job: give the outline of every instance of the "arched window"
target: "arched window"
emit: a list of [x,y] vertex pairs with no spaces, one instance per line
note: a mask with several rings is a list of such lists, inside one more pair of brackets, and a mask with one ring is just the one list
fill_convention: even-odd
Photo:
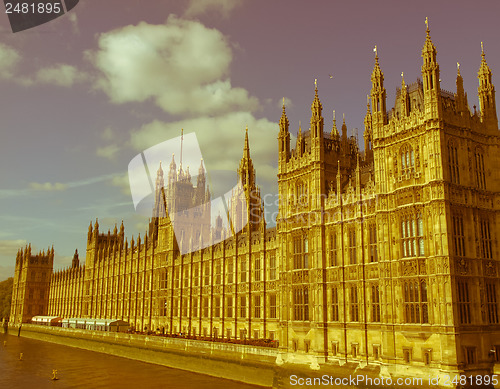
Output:
[[309,268],[308,259],[308,252],[309,254],[307,234],[302,235],[298,235],[293,238],[293,269],[305,269]]
[[401,221],[401,235],[402,257],[409,257],[424,256],[423,222],[422,217],[419,212],[416,216],[404,216]]
[[425,281],[409,280],[404,282],[403,286],[404,304],[404,321],[407,323],[429,323],[428,312],[428,305],[427,286]]
[[451,141],[448,145],[448,155],[449,169],[451,183],[458,184],[460,183],[459,170],[458,157],[458,153],[456,145],[452,142]]
[[306,204],[307,202],[307,185],[304,181],[300,180],[298,180],[296,184],[296,199],[298,203],[302,204]]
[[407,175],[414,172],[415,170],[415,155],[413,149],[409,146],[405,146],[401,149],[400,153],[401,169],[401,174],[403,175]]
[[477,148],[475,154],[475,167],[476,179],[476,183],[479,189],[486,189],[485,176],[484,160],[484,156],[481,149]]

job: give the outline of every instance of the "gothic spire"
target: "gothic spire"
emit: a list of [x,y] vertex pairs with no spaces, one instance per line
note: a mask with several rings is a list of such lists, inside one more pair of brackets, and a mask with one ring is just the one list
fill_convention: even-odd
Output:
[[339,137],[339,133],[336,124],[336,117],[335,110],[333,110],[333,124],[332,128],[331,135],[332,138],[336,138]]
[[495,90],[492,80],[492,73],[486,62],[483,43],[481,41],[481,63],[478,74],[479,83],[478,92],[481,114],[481,120],[486,124],[487,128],[497,131],[498,129],[498,123],[496,111]]
[[248,125],[245,132],[245,138],[243,154],[238,171],[238,175],[243,185],[248,185],[249,188],[253,187],[255,183],[255,173],[252,160],[250,156],[249,142],[248,137]]

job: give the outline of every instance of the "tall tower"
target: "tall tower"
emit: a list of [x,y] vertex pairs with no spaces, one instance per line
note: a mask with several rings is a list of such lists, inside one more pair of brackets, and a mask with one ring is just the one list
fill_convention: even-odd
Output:
[[245,133],[245,139],[242,159],[241,159],[237,174],[241,184],[233,191],[231,200],[230,211],[230,216],[233,226],[232,226],[235,233],[240,231],[247,226],[249,232],[259,230],[260,223],[263,221],[263,211],[261,202],[260,191],[256,184],[256,177],[253,162],[250,156],[250,152],[248,136],[248,126]]
[[24,249],[26,250],[17,252],[16,265],[12,299],[10,322],[14,324],[29,322],[33,316],[48,314],[49,289],[50,281],[53,269],[54,249],[49,247],[47,252],[43,251],[35,255],[31,254],[31,244]]
[[481,114],[481,120],[485,125],[487,130],[494,131],[498,131],[498,121],[496,112],[495,89],[492,80],[492,74],[490,69],[486,62],[483,44],[481,41],[481,47],[482,51],[481,56],[481,63],[478,74],[479,83],[478,92]]

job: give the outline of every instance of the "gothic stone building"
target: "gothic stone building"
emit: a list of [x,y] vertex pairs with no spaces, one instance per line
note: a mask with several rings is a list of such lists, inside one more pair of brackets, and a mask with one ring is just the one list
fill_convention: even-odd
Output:
[[[227,229],[219,218],[214,228],[204,219],[181,236],[175,235],[168,209],[182,209],[189,219],[189,209],[211,202],[202,165],[194,187],[190,175],[172,161],[165,190],[161,166],[158,170],[155,215],[145,236],[126,241],[123,227],[102,235],[97,222],[89,227],[85,266],[80,265],[76,254],[71,268],[51,274],[53,251],[32,256],[29,248],[17,256],[11,322],[25,321],[35,314],[90,318],[116,318],[129,321],[134,328],[219,338],[266,338],[279,340],[282,361],[310,361],[321,364],[366,363],[380,366],[385,372],[411,375],[436,372],[491,373],[494,362],[500,358],[499,290],[500,186],[500,140],[492,75],[483,51],[478,75],[480,110],[470,111],[459,68],[455,94],[441,89],[436,50],[427,31],[422,57],[421,80],[407,86],[403,78],[393,109],[387,112],[384,79],[377,54],[371,78],[371,93],[364,122],[365,151],[360,153],[356,137],[348,136],[345,120],[339,133],[334,119],[332,130],[326,132],[317,86],[311,108],[310,129],[298,132],[295,150],[290,147],[289,122],[283,106],[278,138],[279,157],[278,178],[280,202],[276,228],[266,228],[247,137],[238,174],[243,186],[232,202],[227,217],[243,229]],[[175,192],[182,193],[182,204],[176,205]],[[179,250],[187,244],[191,250]]]

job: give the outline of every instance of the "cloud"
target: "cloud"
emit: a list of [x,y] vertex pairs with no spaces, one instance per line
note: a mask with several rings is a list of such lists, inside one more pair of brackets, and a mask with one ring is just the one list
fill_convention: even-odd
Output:
[[30,189],[37,191],[45,191],[49,192],[60,191],[66,190],[68,186],[66,184],[58,183],[52,183],[48,182],[44,183],[38,183],[34,182],[29,184]]
[[171,15],[164,25],[153,25],[142,22],[135,26],[131,25],[99,35],[99,49],[95,52],[87,52],[87,56],[103,74],[95,85],[104,91],[114,103],[143,102],[151,99],[160,107],[170,114],[210,114],[214,115],[239,110],[253,111],[259,108],[258,99],[249,95],[245,88],[233,87],[228,76],[230,64],[232,60],[232,51],[226,38],[220,31],[206,27],[199,22],[186,20]]
[[21,60],[21,55],[14,49],[5,44],[0,43],[0,77],[4,79],[8,79],[14,77],[15,72],[17,66]]
[[75,12],[70,12],[68,16],[67,17],[68,20],[71,24],[72,29],[73,33],[77,35],[80,33],[77,15]]
[[110,160],[113,160],[116,156],[120,148],[118,145],[113,144],[106,146],[97,148],[96,155]]
[[100,135],[103,140],[111,141],[112,140],[116,137],[115,136],[111,127],[107,127]]
[[0,282],[5,280],[11,277],[14,277],[15,271],[15,266],[1,266],[0,264]]
[[86,75],[78,71],[78,69],[73,66],[65,64],[57,64],[53,66],[40,69],[36,74],[35,79],[35,83],[46,84],[50,84],[63,87],[71,87],[76,83],[85,81],[87,79]]
[[194,16],[198,16],[207,12],[208,11],[215,11],[221,13],[223,17],[228,17],[231,11],[235,8],[243,4],[243,0],[190,0],[187,10],[185,12],[185,16],[190,17]]
[[16,254],[19,249],[25,247],[27,243],[26,240],[0,240],[0,255],[3,256],[9,256],[15,259]]
[[128,173],[126,173],[119,175],[115,175],[111,180],[111,185],[120,188],[123,194],[130,196],[131,194],[130,190],[130,186],[128,177]]

